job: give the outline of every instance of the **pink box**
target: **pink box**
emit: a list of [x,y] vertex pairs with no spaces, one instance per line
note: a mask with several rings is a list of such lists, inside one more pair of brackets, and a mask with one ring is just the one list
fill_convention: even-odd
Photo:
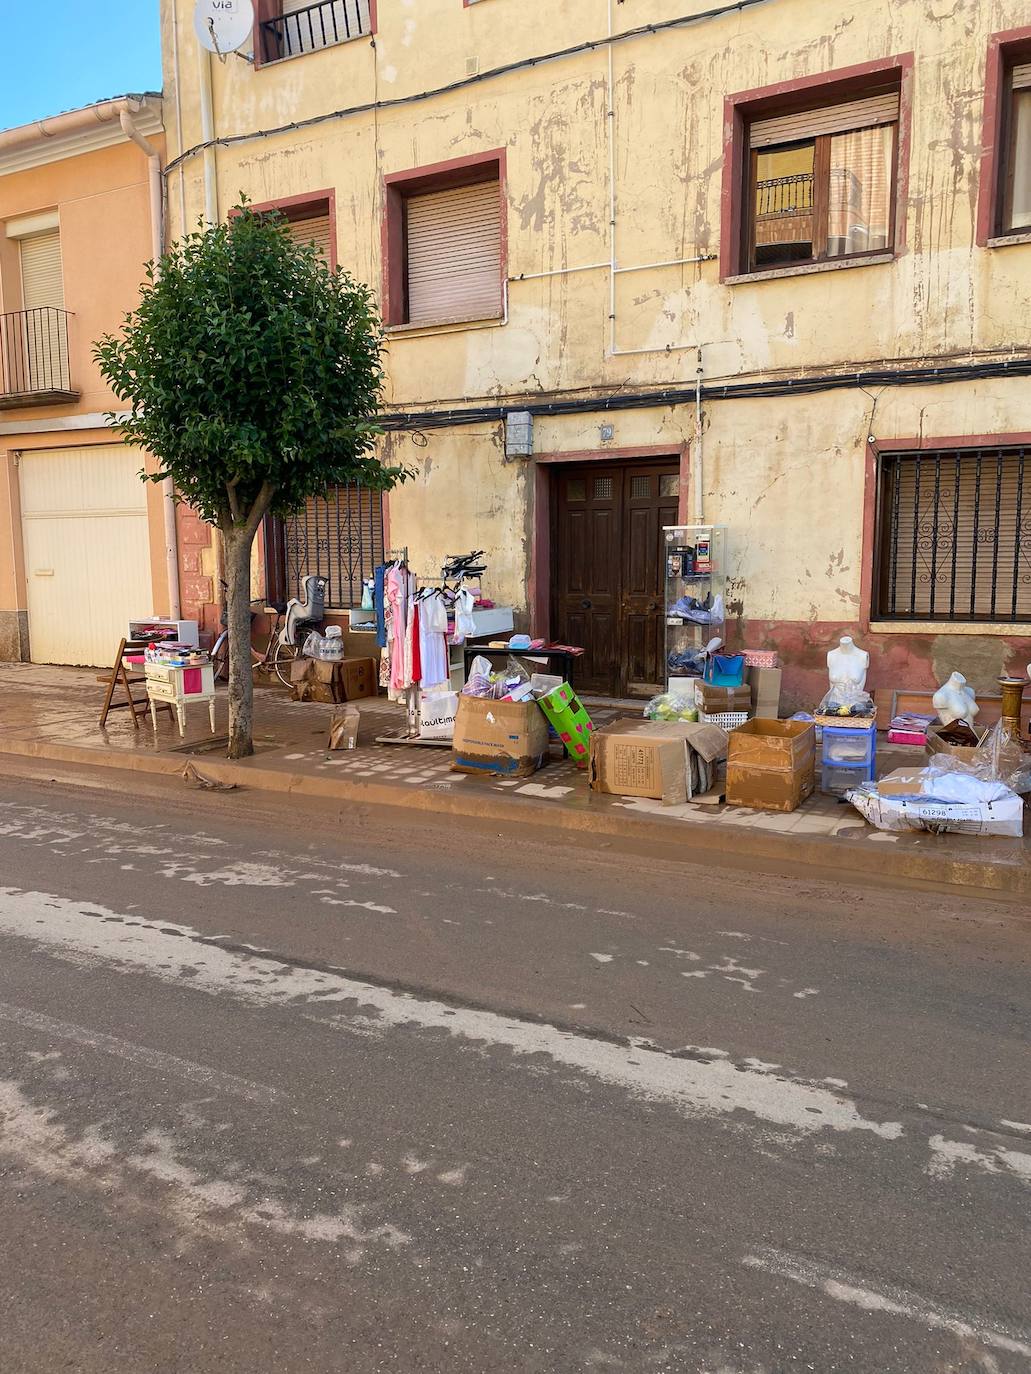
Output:
[[779,666],[779,656],[776,651],[764,650],[753,650],[745,649],[741,651],[746,667],[761,668],[775,668]]
[[888,742],[895,744],[922,746],[926,745],[926,733],[902,730],[888,730]]
[[194,694],[199,693],[202,689],[202,670],[199,668],[186,668],[183,672],[183,689],[184,695]]

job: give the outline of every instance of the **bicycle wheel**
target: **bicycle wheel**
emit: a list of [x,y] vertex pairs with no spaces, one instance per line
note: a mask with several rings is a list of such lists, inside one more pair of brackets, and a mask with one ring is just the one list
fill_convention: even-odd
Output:
[[279,679],[282,684],[287,687],[291,687],[290,672],[290,666],[299,655],[299,650],[296,645],[280,642],[277,646],[272,659],[271,670]]
[[213,674],[215,681],[226,681],[228,677],[229,657],[228,635],[224,634],[219,636],[211,654],[211,660],[213,668]]

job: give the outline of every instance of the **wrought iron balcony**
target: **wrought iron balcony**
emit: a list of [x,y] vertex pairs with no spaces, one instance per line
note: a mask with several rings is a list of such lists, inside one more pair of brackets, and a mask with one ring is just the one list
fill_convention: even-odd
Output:
[[61,403],[77,399],[79,393],[72,389],[69,374],[68,311],[54,307],[39,307],[0,315],[0,409]]
[[268,63],[342,43],[371,34],[370,0],[317,0],[317,2],[261,22],[262,61]]

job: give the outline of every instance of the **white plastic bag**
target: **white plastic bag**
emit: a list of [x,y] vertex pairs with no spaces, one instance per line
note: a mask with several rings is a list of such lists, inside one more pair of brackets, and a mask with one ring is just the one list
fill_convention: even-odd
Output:
[[448,691],[430,693],[423,693],[420,700],[419,727],[419,738],[453,740],[455,723],[458,706],[458,694]]
[[313,630],[307,636],[304,641],[302,652],[302,656],[306,658],[317,659],[321,659],[323,637],[320,632]]

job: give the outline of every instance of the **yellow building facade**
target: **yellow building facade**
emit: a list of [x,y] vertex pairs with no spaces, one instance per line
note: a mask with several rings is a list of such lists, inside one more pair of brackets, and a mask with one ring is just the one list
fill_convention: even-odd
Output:
[[[934,0],[872,0],[859,7],[784,0],[717,6],[692,0],[332,0],[259,0],[252,37],[222,61],[201,51],[193,32],[193,0],[162,0],[170,230],[226,215],[242,194],[324,234],[332,258],[378,290],[389,330],[384,454],[416,474],[387,498],[385,541],[431,575],[449,554],[482,548],[490,565],[484,588],[528,628],[588,646],[583,686],[618,694],[647,690],[666,677],[659,529],[678,520],[726,526],[728,644],[780,649],[790,704],[813,704],[826,651],[846,631],[872,652],[871,685],[925,688],[956,668],[986,691],[1003,668],[1031,659],[1031,339],[1031,32],[1025,0],[942,6]],[[353,601],[354,577],[380,549],[371,537],[334,600]]]

